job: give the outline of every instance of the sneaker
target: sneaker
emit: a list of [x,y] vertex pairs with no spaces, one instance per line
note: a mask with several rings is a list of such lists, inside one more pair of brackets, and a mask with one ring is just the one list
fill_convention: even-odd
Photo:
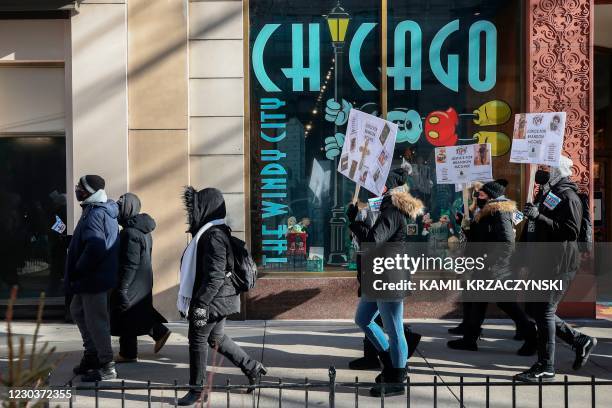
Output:
[[597,339],[583,334],[580,334],[575,341],[572,347],[575,351],[576,355],[575,360],[573,364],[573,369],[578,370],[586,364],[589,357],[592,351],[597,344]]
[[475,341],[471,341],[464,339],[466,338],[460,338],[462,339],[452,340],[447,342],[447,346],[452,349],[459,350],[474,351],[478,351],[478,347]]
[[158,353],[163,347],[170,336],[171,332],[169,329],[163,336],[163,337],[156,341],[155,344],[154,349],[154,353]]
[[80,363],[73,368],[73,373],[76,375],[83,375],[87,374],[90,370],[94,370],[100,368],[100,364],[97,356],[84,355],[81,360]]
[[193,405],[197,403],[206,403],[208,400],[208,394],[203,391],[189,390],[187,394],[181,398],[177,401],[178,406],[189,406]]
[[115,369],[115,363],[116,362],[112,361],[102,365],[99,369],[95,370],[91,370],[86,374],[81,377],[81,381],[86,382],[96,382],[117,379],[117,373]]
[[114,357],[114,361],[116,364],[129,363],[134,363],[138,361],[138,359],[136,358],[128,358],[124,357],[120,354],[118,354]]
[[252,387],[260,382],[262,376],[267,375],[267,369],[262,363],[258,362],[253,370],[247,373],[245,373],[251,386],[246,391],[246,393],[251,393],[254,391],[254,387]]
[[548,382],[552,381],[555,377],[554,369],[550,368],[545,368],[541,363],[537,362],[529,369],[525,371],[514,376],[514,380],[522,382],[539,382],[541,378],[542,382]]

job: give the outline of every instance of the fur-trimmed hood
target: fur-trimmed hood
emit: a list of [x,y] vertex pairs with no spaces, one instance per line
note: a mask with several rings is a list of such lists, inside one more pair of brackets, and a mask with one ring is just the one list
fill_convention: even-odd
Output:
[[475,216],[475,221],[478,222],[482,219],[502,212],[514,213],[517,209],[516,202],[506,199],[493,199],[488,202]]
[[423,215],[425,207],[422,201],[414,197],[407,191],[392,191],[389,195],[391,200],[391,204],[395,207],[399,209],[403,214],[410,217],[414,219],[420,215]]

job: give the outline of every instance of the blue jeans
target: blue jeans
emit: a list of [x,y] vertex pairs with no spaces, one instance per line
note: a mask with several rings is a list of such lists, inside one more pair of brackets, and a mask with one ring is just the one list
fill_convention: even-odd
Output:
[[[405,368],[408,355],[408,349],[403,327],[403,302],[399,301],[368,301],[361,298],[356,311],[355,322],[364,332],[367,337],[373,344],[378,351],[389,351],[394,368]],[[374,320],[380,313],[385,331]],[[388,337],[384,334],[386,330]]]

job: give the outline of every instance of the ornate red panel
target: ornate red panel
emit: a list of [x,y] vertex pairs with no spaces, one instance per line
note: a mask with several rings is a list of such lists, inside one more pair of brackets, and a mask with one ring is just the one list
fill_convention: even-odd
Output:
[[594,8],[592,0],[529,0],[527,14],[527,97],[527,112],[560,111],[567,111],[567,124],[564,148],[565,154],[574,161],[574,179],[582,189],[592,194],[593,143],[593,14]]

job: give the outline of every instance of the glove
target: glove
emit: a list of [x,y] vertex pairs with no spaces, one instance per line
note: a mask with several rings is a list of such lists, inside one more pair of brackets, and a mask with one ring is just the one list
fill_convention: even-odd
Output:
[[354,222],[357,216],[359,211],[358,207],[354,204],[350,203],[348,207],[346,213],[348,219],[350,223]]
[[538,208],[535,204],[531,203],[526,203],[524,208],[523,213],[528,219],[533,220],[537,219],[540,213],[539,212]]
[[455,215],[456,223],[460,225],[462,225],[462,222],[464,218],[464,214],[460,212],[456,212]]
[[332,160],[340,154],[344,143],[344,135],[341,133],[337,133],[333,136],[325,138],[325,145],[326,157],[330,160]]
[[202,307],[197,307],[190,310],[190,322],[192,322],[194,326],[199,328],[205,326],[207,322],[208,318],[208,308]]
[[465,218],[462,217],[461,226],[461,228],[465,230],[469,230],[470,228],[470,224],[471,224],[469,219]]
[[117,301],[118,305],[117,307],[120,312],[122,312],[126,311],[129,307],[129,299],[127,293],[127,291],[121,290],[117,292]]
[[349,113],[353,106],[347,101],[343,99],[342,102],[342,106],[336,101],[333,98],[328,100],[327,99],[325,111],[326,112],[325,119],[329,122],[335,123],[335,125],[340,126],[344,125],[348,120]]

